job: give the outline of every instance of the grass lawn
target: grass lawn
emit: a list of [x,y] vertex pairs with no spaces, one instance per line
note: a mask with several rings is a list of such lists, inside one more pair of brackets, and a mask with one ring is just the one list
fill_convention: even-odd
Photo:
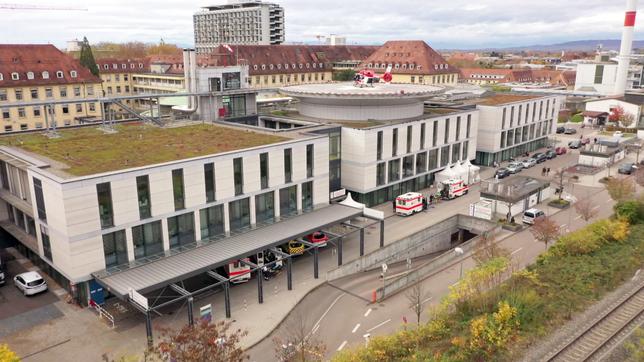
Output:
[[49,139],[41,133],[34,133],[0,138],[0,145],[17,147],[62,162],[70,167],[64,171],[76,176],[81,176],[166,162],[170,161],[226,152],[285,141],[287,138],[211,125],[200,125],[172,128],[138,125],[117,125],[118,134],[106,134],[94,127],[60,131],[61,138]]

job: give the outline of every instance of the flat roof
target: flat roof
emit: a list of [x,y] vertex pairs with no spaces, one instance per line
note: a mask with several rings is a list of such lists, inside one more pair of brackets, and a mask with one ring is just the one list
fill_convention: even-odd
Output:
[[27,151],[32,155],[54,161],[51,166],[73,176],[83,176],[119,170],[232,151],[281,142],[290,139],[265,133],[209,124],[188,125],[170,128],[165,128],[138,123],[115,125],[117,133],[107,134],[97,127],[87,127],[63,130],[59,130],[60,138],[48,138],[44,132],[36,133],[29,133],[0,137],[0,146],[8,146]]
[[280,88],[280,92],[289,96],[296,97],[312,97],[316,98],[333,97],[338,97],[346,99],[357,98],[355,99],[374,98],[407,98],[428,97],[444,91],[444,87],[416,84],[377,83],[372,87],[366,86],[362,87],[356,86],[351,82],[341,82],[339,83],[326,83],[297,85]]
[[306,235],[312,232],[353,218],[362,215],[362,209],[336,204],[326,207],[273,224],[230,237],[212,241],[207,244],[135,267],[110,274],[106,272],[92,273],[98,282],[108,290],[122,298],[127,295],[130,288],[142,293],[149,292],[179,281],[195,276],[224,265],[231,261],[240,259],[271,247],[286,243],[290,240]]
[[488,180],[482,181],[480,192],[482,197],[495,199],[507,202],[516,202],[522,200],[526,197],[538,191],[549,187],[550,183],[549,181],[523,176],[518,176],[498,181],[494,180]]
[[477,102],[479,105],[488,106],[494,106],[507,104],[512,103],[525,101],[545,97],[542,95],[529,95],[507,94],[497,94],[490,96],[481,98],[481,100]]

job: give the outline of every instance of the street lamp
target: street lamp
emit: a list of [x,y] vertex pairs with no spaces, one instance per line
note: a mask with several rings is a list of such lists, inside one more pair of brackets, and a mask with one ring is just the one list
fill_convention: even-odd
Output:
[[471,169],[472,165],[470,163],[468,166],[468,183],[466,184],[470,185]]
[[[462,248],[458,247],[457,246],[454,250],[455,253],[457,257],[460,256],[462,256],[464,254],[464,250]],[[463,271],[463,260],[461,260],[460,267],[459,280],[462,279]]]

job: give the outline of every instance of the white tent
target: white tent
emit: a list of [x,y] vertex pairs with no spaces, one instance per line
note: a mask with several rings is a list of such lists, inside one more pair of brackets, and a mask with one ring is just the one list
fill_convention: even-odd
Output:
[[441,182],[451,179],[458,178],[458,176],[451,167],[452,166],[447,166],[444,170],[440,172],[435,175],[435,184],[440,187]]
[[456,178],[460,179],[464,181],[467,181],[468,172],[467,167],[463,167],[458,161],[451,170],[456,174]]
[[[480,167],[479,167],[475,165],[471,164],[470,160],[466,160],[463,164],[463,168],[469,171],[469,183],[471,184],[475,183],[480,182]],[[466,171],[466,177],[468,177]],[[467,181],[467,179],[464,180]]]

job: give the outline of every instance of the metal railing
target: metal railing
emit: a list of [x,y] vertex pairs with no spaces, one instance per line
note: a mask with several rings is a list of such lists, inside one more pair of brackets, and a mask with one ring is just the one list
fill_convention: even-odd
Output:
[[111,328],[114,329],[115,327],[115,320],[113,316],[97,303],[94,302],[90,305],[98,312],[99,316],[99,318],[103,319],[104,318],[111,324]]

